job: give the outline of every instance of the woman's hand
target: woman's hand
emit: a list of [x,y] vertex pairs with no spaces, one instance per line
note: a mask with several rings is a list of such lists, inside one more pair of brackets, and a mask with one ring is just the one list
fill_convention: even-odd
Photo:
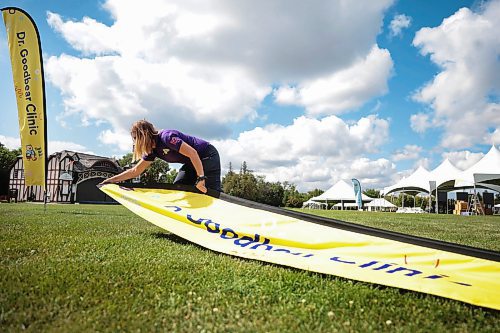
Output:
[[199,181],[196,184],[196,188],[203,193],[207,193],[207,189],[205,185],[205,181],[204,179]]
[[110,184],[115,183],[109,179],[111,178],[109,178],[104,180],[100,183],[98,184],[101,185]]
[[150,165],[153,162],[149,161],[146,161],[141,159],[133,168],[126,170],[123,172],[119,174],[104,180],[104,181],[99,184],[102,185],[116,183],[127,180],[133,178],[135,178],[142,174]]

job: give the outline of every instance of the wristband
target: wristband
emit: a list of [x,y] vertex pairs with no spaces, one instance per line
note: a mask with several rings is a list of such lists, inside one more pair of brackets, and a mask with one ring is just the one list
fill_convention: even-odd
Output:
[[207,177],[203,175],[199,175],[201,176],[198,176],[195,184],[197,185],[200,181],[208,179],[207,178]]

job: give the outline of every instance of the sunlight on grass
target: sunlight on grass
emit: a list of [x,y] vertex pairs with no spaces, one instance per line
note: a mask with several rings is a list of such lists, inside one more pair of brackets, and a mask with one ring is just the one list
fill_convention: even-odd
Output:
[[[429,295],[380,286],[223,255],[197,246],[150,224],[120,206],[48,205],[46,213],[41,205],[19,204],[0,204],[0,326],[3,332],[36,331],[81,331],[250,332],[254,331],[277,332],[432,332],[496,332],[500,322],[499,312]],[[449,219],[445,217],[379,214],[317,212],[328,216],[383,228],[498,250],[500,218],[495,217],[480,219]]]

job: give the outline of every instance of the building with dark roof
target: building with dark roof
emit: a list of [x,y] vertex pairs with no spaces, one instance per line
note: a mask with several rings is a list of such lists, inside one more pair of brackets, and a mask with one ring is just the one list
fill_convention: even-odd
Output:
[[[111,198],[106,195],[95,186],[102,181],[123,171],[116,159],[71,151],[64,150],[50,155],[48,159],[47,178],[47,191],[48,201],[52,202],[69,203],[101,203],[114,202]],[[17,201],[43,201],[43,188],[40,186],[26,186],[24,179],[23,158],[20,156],[10,169],[9,187],[9,191],[17,191]]]

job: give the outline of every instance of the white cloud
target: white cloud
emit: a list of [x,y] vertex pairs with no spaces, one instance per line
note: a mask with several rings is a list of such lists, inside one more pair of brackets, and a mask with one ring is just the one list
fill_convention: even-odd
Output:
[[[75,49],[82,53],[83,58],[61,54],[49,58],[46,65],[47,79],[62,92],[65,113],[60,118],[80,116],[84,125],[107,124],[97,137],[103,144],[117,147],[122,151],[130,151],[129,128],[133,121],[144,117],[160,128],[174,128],[209,139],[220,150],[223,168],[231,161],[236,170],[244,160],[256,173],[265,175],[268,181],[289,181],[298,185],[300,189],[327,188],[340,179],[354,177],[374,187],[382,185],[396,167],[386,159],[369,159],[363,156],[376,152],[387,141],[389,122],[374,115],[347,123],[333,115],[354,110],[370,100],[387,92],[387,82],[392,72],[393,64],[389,51],[378,47],[376,43],[385,10],[392,4],[393,0],[363,2],[332,0],[311,3],[295,0],[236,2],[232,0],[211,1],[151,0],[148,4],[150,11],[139,11],[135,0],[108,0],[102,6],[112,14],[114,22],[108,26],[90,18],[74,21],[65,19],[55,13],[48,13],[48,23]],[[302,105],[307,115],[296,118],[290,126],[272,124],[240,133],[236,139],[227,139],[231,134],[233,123],[261,119],[257,109],[277,85],[274,96],[277,103]]]
[[[85,125],[93,121],[105,121],[112,124],[114,133],[128,131],[133,121],[145,117],[161,128],[172,127],[207,137],[226,136],[230,131],[227,123],[245,117],[256,117],[255,108],[270,90],[255,85],[250,81],[241,80],[242,75],[238,69],[225,71],[223,77],[213,69],[207,69],[202,66],[182,63],[174,60],[161,64],[147,63],[139,59],[131,59],[115,56],[100,57],[90,60],[63,55],[49,58],[46,66],[49,80],[61,89],[64,99],[66,114],[80,114]],[[197,73],[202,79],[192,74]]]
[[93,152],[86,147],[80,144],[72,142],[62,141],[49,141],[48,144],[48,151],[49,155],[53,153],[58,152],[65,150],[73,151],[83,153],[94,154]]
[[339,178],[346,180],[356,178],[360,181],[364,189],[371,188],[380,189],[387,185],[389,180],[395,172],[396,168],[394,164],[385,158],[380,158],[376,160],[371,160],[367,158],[359,158],[354,160],[352,164],[344,166],[344,170]]
[[467,169],[479,161],[485,155],[482,153],[474,153],[466,150],[464,151],[459,151],[447,152],[442,154],[443,159],[448,158],[453,165],[462,170],[466,170]]
[[409,160],[414,160],[419,158],[423,148],[417,145],[406,145],[403,149],[399,150],[398,150],[393,154],[392,158],[394,161]]
[[423,113],[417,113],[419,114],[414,114],[410,116],[410,123],[412,130],[418,133],[425,133],[427,129],[432,128],[433,126],[431,117],[427,114]]
[[72,45],[72,47],[86,55],[94,54],[98,55],[107,54],[115,52],[118,48],[116,35],[112,29],[101,23],[89,17],[84,17],[81,22],[76,22],[70,21],[64,22],[60,15],[48,11],[47,16],[47,22],[53,29],[62,34],[66,41]]
[[379,48],[375,45],[370,52],[364,59],[360,59],[351,66],[325,76],[305,81],[295,87],[286,86],[278,88],[274,93],[276,102],[283,104],[292,104],[304,106],[308,114],[314,116],[329,114],[338,114],[355,109],[359,107],[372,98],[383,94],[387,92],[387,81],[392,71],[393,63],[390,54],[387,50]]
[[393,19],[390,23],[390,35],[394,37],[395,36],[401,36],[402,34],[402,30],[408,28],[411,24],[412,18],[404,14],[397,14],[399,15],[395,15]]
[[118,146],[121,151],[130,151],[133,144],[129,131],[119,131],[115,132],[111,130],[106,130],[102,132],[99,137],[99,140],[105,144],[114,145]]
[[[48,153],[49,155],[53,153],[62,151],[63,150],[68,150],[80,152],[85,153],[94,154],[88,148],[84,146],[77,143],[64,141],[59,141],[49,141],[47,144]],[[21,147],[21,141],[19,137],[11,137],[0,135],[0,143],[4,144],[6,148],[12,149],[16,149]]]
[[1,143],[7,148],[13,150],[11,149],[16,149],[21,147],[21,142],[19,137],[10,137],[2,135],[0,135],[0,143]]
[[421,166],[427,170],[430,170],[431,160],[428,158],[421,158],[417,160],[416,160],[413,166],[415,171],[417,169]]
[[300,96],[299,89],[296,87],[286,86],[282,86],[277,89],[273,91],[273,93],[275,100],[278,104],[287,105],[299,104],[300,102]]
[[341,178],[355,177],[375,185],[383,183],[389,171],[394,171],[394,165],[387,160],[381,159],[374,161],[357,157],[370,153],[376,153],[379,147],[387,141],[388,135],[388,121],[374,116],[369,116],[351,124],[346,123],[336,116],[329,116],[320,120],[304,117],[297,118],[289,127],[275,124],[241,133],[237,139],[214,141],[215,145],[221,153],[222,165],[226,168],[231,161],[233,168],[238,169],[242,162],[246,161],[249,167],[257,173],[265,175],[268,181],[289,181],[296,184],[302,189],[308,190],[317,187],[325,189]]
[[433,80],[425,85],[413,96],[416,101],[430,105],[434,112],[426,116],[418,115],[412,117],[412,126],[416,131],[421,132],[432,126],[442,126],[445,131],[441,142],[441,146],[450,148],[467,147],[477,144],[490,144],[495,135],[495,129],[500,128],[500,105],[497,101],[500,93],[500,33],[500,20],[500,1],[490,1],[483,6],[483,11],[476,13],[466,8],[462,8],[453,15],[443,21],[440,26],[433,28],[424,28],[418,31],[413,42],[414,46],[419,47],[422,55],[430,55],[430,59],[441,68],[441,72],[436,75]]
[[495,145],[499,144],[500,142],[500,128],[498,128],[494,130],[491,136],[491,143]]
[[257,109],[276,83],[286,86],[294,82],[301,87],[301,99],[309,115],[332,114],[358,107],[374,96],[382,94],[387,90],[387,79],[393,64],[389,52],[374,45],[381,26],[384,11],[392,4],[392,0],[363,3],[338,1],[317,2],[314,6],[300,1],[267,1],[235,2],[231,0],[202,2],[154,0],[147,5],[155,10],[144,11],[138,10],[136,1],[108,0],[102,6],[112,14],[114,21],[110,27],[87,16],[80,21],[66,20],[56,13],[47,13],[47,19],[52,28],[61,34],[70,45],[87,57],[83,59],[67,55],[53,56],[48,59],[46,69],[48,80],[62,92],[66,116],[78,114],[86,125],[104,121],[110,125],[109,132],[101,133],[100,138],[105,144],[122,144],[120,140],[112,140],[109,133],[122,133],[128,130],[131,123],[138,118],[147,118],[160,127],[172,127],[211,139],[228,137],[231,133],[231,123],[258,119]]

